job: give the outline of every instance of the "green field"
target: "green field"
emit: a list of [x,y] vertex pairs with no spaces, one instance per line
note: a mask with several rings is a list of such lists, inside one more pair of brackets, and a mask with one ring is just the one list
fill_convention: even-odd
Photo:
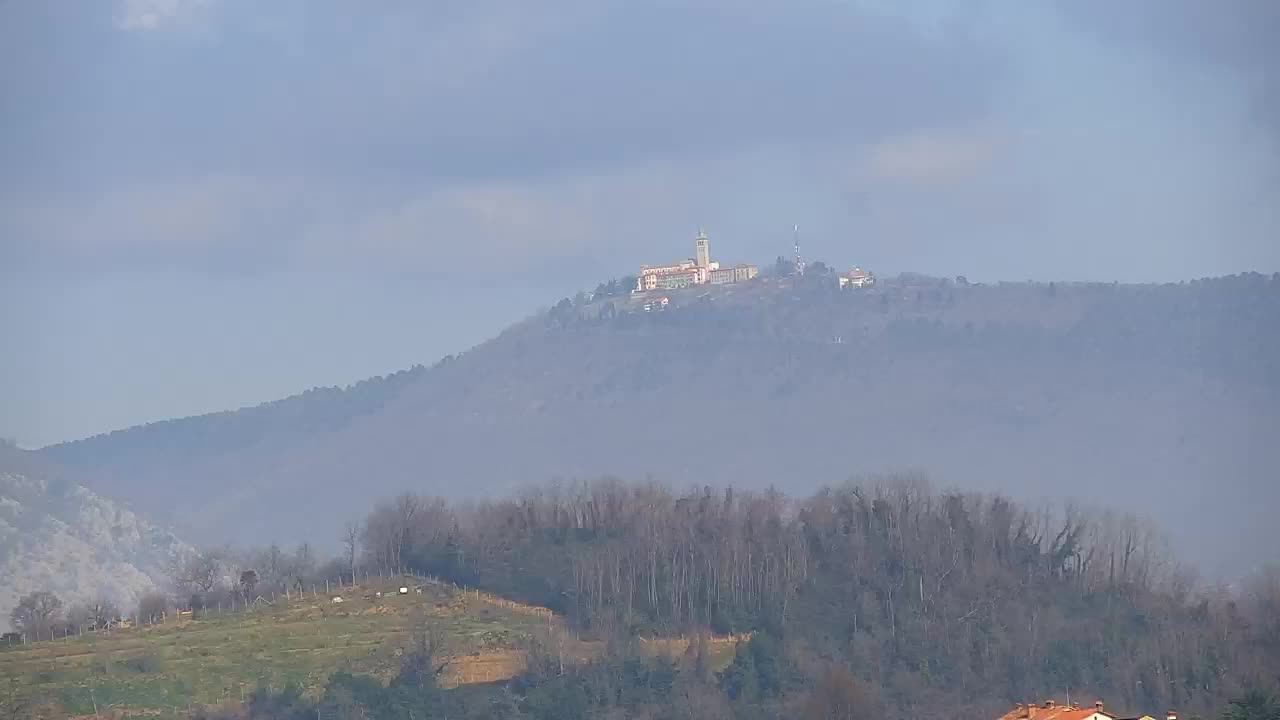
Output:
[[[279,688],[294,682],[309,692],[317,691],[331,674],[339,669],[388,677],[398,665],[398,656],[416,625],[424,623],[441,631],[447,639],[450,656],[515,649],[534,629],[547,626],[547,619],[445,586],[429,585],[402,597],[393,593],[400,583],[418,585],[418,580],[393,580],[337,591],[346,601],[338,605],[323,595],[265,605],[250,611],[91,635],[0,650],[0,681],[25,687],[37,702],[57,702],[69,714],[92,714],[94,707],[162,715],[179,708],[239,699],[261,685]],[[373,597],[376,590],[385,592],[382,598]]]

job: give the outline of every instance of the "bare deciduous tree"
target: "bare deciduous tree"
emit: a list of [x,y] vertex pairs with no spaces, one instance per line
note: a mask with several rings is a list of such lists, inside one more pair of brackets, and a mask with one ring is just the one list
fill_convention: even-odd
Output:
[[837,666],[830,668],[822,675],[817,684],[810,692],[802,713],[803,717],[815,720],[875,720],[883,716],[874,692],[845,669]]
[[18,604],[13,610],[10,617],[13,626],[28,634],[38,637],[47,636],[60,619],[63,605],[62,601],[53,593],[45,591],[35,591],[21,598]]
[[99,598],[86,603],[78,603],[72,606],[67,610],[66,617],[69,624],[78,627],[87,626],[93,628],[99,628],[104,627],[121,615],[117,606],[110,599]]
[[361,528],[359,524],[349,520],[345,525],[341,535],[341,540],[345,549],[345,557],[347,565],[347,571],[354,579],[356,570],[356,560],[359,548],[359,543],[361,535]]
[[137,613],[139,621],[145,623],[154,623],[160,621],[165,615],[169,606],[169,599],[160,592],[149,592],[142,596],[139,601]]
[[185,555],[175,560],[170,569],[170,578],[179,591],[206,595],[219,583],[226,571],[226,552],[214,549],[206,550]]

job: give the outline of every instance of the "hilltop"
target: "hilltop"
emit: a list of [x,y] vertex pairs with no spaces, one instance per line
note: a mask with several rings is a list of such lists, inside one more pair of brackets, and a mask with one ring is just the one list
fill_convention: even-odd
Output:
[[884,279],[873,289],[840,292],[820,268],[802,278],[770,278],[709,290],[669,291],[669,309],[649,312],[625,294],[568,299],[465,353],[342,389],[324,388],[253,408],[156,423],[44,449],[41,454],[67,468],[94,474],[93,488],[181,525],[201,540],[333,540],[333,529],[371,499],[404,490],[471,498],[557,477],[650,477],[678,485],[775,486],[799,492],[855,474],[910,469],[926,472],[939,484],[1010,493],[1023,499],[1070,498],[1147,515],[1171,532],[1184,556],[1232,574],[1271,557],[1280,536],[1263,509],[1280,501],[1273,468],[1280,466],[1280,358],[1280,278],[1254,274],[1166,285],[1000,283],[981,285],[910,275]]

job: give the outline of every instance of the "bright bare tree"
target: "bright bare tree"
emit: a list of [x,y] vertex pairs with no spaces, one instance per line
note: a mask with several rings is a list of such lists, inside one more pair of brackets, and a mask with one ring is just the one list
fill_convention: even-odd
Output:
[[226,572],[225,553],[215,549],[207,549],[202,551],[191,553],[178,558],[170,569],[170,578],[179,589],[185,592],[208,594],[219,582]]
[[341,535],[341,540],[345,549],[345,553],[348,573],[352,575],[354,583],[354,579],[356,568],[356,561],[361,534],[361,528],[360,524],[349,520],[345,525]]

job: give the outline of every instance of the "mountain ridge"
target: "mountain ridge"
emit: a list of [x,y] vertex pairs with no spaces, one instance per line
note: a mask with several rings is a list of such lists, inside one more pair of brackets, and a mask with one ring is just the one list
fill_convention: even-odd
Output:
[[[92,469],[108,492],[173,515],[203,538],[223,537],[232,525],[256,539],[328,538],[352,501],[407,489],[470,498],[556,477],[651,477],[675,484],[730,484],[805,488],[859,474],[915,467],[947,485],[1124,507],[1152,517],[1193,548],[1209,542],[1207,534],[1186,529],[1204,521],[1235,523],[1240,535],[1200,549],[1199,562],[1224,555],[1232,544],[1268,542],[1275,536],[1256,508],[1275,493],[1266,467],[1280,460],[1265,435],[1278,426],[1280,278],[1251,274],[1177,284],[1010,283],[976,285],[920,276],[890,278],[873,291],[838,291],[819,273],[701,291],[672,292],[672,310],[645,313],[627,296],[568,299],[465,353],[337,390],[321,389],[244,410],[170,421],[44,448],[41,454],[72,468]],[[1182,479],[1191,490],[1174,500],[1160,489]],[[138,490],[163,479],[165,489]],[[1246,563],[1271,559],[1253,551]]]

